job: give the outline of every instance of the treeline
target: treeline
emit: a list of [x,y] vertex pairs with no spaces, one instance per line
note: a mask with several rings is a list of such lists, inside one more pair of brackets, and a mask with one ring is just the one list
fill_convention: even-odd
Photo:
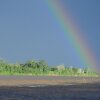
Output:
[[95,76],[97,75],[96,73],[88,70],[88,68],[82,68],[84,69],[78,68],[66,67],[63,65],[57,66],[51,67],[53,66],[48,66],[48,65],[44,60],[34,61],[36,60],[31,60],[26,62],[22,64],[18,63],[14,64],[7,63],[6,61],[2,60],[0,60],[0,74],[3,75],[46,75],[55,76],[59,75],[70,76],[84,76],[82,75],[86,76],[90,76],[88,75],[93,76],[91,75]]
[[26,63],[22,64],[18,63],[14,64],[10,64],[3,60],[0,60],[0,73],[16,74],[18,73],[19,74],[34,74],[35,75],[43,73],[48,73],[46,72],[50,69],[47,68],[49,68],[47,64],[44,60],[37,61],[33,60],[27,61]]

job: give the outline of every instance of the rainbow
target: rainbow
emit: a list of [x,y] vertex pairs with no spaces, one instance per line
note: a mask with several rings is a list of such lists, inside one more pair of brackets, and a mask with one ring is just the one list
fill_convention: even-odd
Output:
[[49,8],[49,9],[58,21],[60,26],[63,30],[63,32],[67,35],[70,40],[70,41],[77,52],[78,55],[83,62],[84,62],[85,66],[86,66],[93,69],[94,70],[98,70],[98,65],[96,61],[96,58],[92,51],[89,47],[88,43],[86,39],[83,35],[85,33],[80,32],[78,25],[75,23],[74,22],[74,21],[70,14],[68,10],[70,9],[67,9],[67,11],[64,7],[64,6],[60,0],[45,0],[46,3]]

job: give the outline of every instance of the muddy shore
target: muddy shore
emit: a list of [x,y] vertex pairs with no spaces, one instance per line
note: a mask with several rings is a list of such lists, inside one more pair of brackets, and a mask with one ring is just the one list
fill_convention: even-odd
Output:
[[96,81],[96,83],[100,82],[100,77],[74,77],[60,76],[0,76],[0,86],[19,86],[24,85],[22,86],[26,85],[24,86],[29,85],[39,85],[37,84],[43,85],[41,84],[48,85],[61,85],[64,84],[62,85],[67,84],[73,84],[88,83],[95,83]]

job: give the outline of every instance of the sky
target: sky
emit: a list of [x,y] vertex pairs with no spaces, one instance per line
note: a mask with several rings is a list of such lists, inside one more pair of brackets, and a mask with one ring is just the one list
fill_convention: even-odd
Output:
[[[54,16],[52,11],[48,6],[46,2],[46,0],[0,0],[0,58],[12,63],[18,62],[22,63],[28,60],[35,59],[37,60],[44,59],[48,64],[53,66],[63,64],[67,66],[71,66],[84,67],[84,64],[76,53],[71,44],[67,39],[66,36],[58,22]],[[61,0],[61,1],[64,7],[65,5],[65,10],[69,9],[71,15],[74,19],[80,29],[88,41],[89,47],[93,52],[95,55],[99,63],[100,55],[100,44],[99,46],[100,41],[99,36],[100,38],[100,0]]]

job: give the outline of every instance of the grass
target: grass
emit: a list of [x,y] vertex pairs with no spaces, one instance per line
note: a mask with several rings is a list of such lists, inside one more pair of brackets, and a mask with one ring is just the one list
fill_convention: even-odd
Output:
[[19,75],[17,76],[22,75],[35,76],[85,76],[90,77],[91,76],[96,77],[100,76],[95,73],[62,73],[58,71],[59,72],[55,71],[57,72],[51,71],[46,72],[48,73],[42,73],[44,72],[40,73],[36,72],[38,73],[24,73],[12,72],[13,73],[5,71],[4,72],[0,72],[0,75]]

